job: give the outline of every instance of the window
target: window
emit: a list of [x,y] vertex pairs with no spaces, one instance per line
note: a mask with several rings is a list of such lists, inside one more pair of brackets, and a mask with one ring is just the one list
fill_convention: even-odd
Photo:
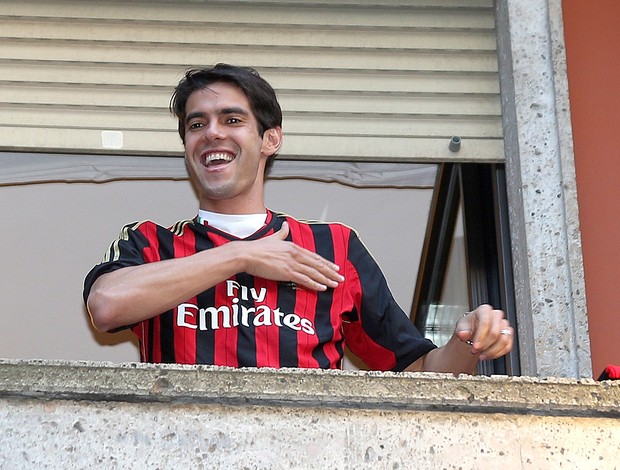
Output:
[[[497,164],[445,163],[440,166],[433,198],[411,313],[412,320],[423,333],[441,345],[447,341],[459,316],[475,306],[487,303],[504,310],[511,324],[516,325],[508,214],[505,186],[505,174],[503,165]],[[478,373],[519,375],[517,337],[511,354],[499,359],[480,363]]]

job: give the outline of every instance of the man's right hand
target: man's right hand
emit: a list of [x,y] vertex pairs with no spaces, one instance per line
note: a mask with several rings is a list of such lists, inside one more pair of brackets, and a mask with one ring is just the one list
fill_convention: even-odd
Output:
[[245,272],[254,276],[272,280],[294,282],[298,286],[317,291],[323,291],[329,288],[336,288],[345,278],[339,273],[340,267],[332,262],[311,251],[301,247],[290,241],[286,240],[290,230],[287,222],[284,222],[280,230],[270,236],[259,240],[247,242],[243,241],[235,243],[238,248],[243,250],[244,258]]

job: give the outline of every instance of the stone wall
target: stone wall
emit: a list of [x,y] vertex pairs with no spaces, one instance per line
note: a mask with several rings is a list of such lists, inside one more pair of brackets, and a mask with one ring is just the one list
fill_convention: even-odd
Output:
[[440,374],[281,370],[238,370],[199,366],[19,361],[0,361],[0,469],[46,468],[343,468],[528,468],[617,468],[617,444],[620,440],[620,383],[589,380],[454,376]]
[[495,2],[498,37],[498,58],[504,128],[506,171],[521,374],[540,377],[592,377],[592,369],[578,207],[563,31],[561,0],[508,0]]

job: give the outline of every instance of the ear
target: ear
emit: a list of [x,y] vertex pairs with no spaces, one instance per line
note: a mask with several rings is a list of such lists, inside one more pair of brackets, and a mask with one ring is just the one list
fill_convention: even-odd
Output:
[[274,127],[266,130],[263,135],[263,141],[261,151],[264,155],[268,157],[273,155],[278,152],[282,144],[282,131],[281,127]]

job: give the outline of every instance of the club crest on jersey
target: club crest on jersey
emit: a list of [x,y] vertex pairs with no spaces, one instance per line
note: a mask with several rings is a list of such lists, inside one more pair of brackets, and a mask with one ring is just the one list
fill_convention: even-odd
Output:
[[[272,309],[267,305],[259,304],[265,300],[267,292],[267,288],[262,288],[258,291],[254,288],[249,288],[231,280],[226,280],[226,294],[230,301],[230,305],[214,306],[200,308],[196,305],[189,303],[180,304],[176,309],[176,325],[180,327],[202,330],[216,330],[222,328],[226,328],[271,326],[286,327],[296,331],[301,331],[309,335],[315,335],[314,324],[308,318],[303,318],[294,313],[282,313],[279,308]],[[241,302],[253,300],[254,306],[248,307]]]

